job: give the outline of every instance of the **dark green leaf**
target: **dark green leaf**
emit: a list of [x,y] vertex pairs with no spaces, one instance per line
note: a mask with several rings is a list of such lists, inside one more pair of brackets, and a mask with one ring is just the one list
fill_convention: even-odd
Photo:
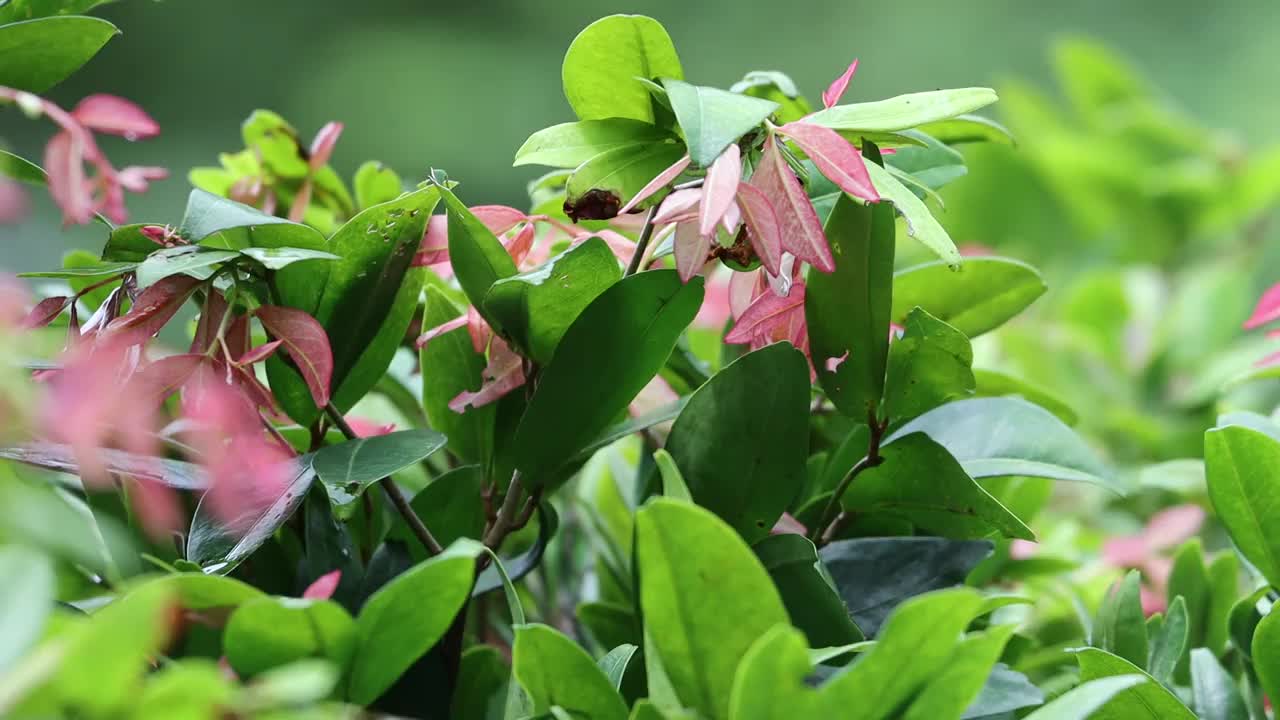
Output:
[[257,209],[199,189],[192,189],[181,227],[184,237],[193,242],[206,240],[220,233],[225,235],[214,245],[237,250],[249,247],[269,248],[290,247],[317,249],[325,247],[326,243],[323,235],[313,228],[262,212]]
[[223,634],[223,651],[228,661],[239,675],[246,678],[306,658],[318,657],[330,660],[341,670],[348,663],[355,644],[355,624],[350,615],[337,604],[328,600],[319,601],[266,597],[244,603],[231,614]]
[[480,644],[469,648],[462,654],[457,683],[452,700],[449,717],[459,720],[501,720],[511,673],[501,652],[493,646]]
[[243,516],[227,524],[214,517],[202,501],[194,514],[186,545],[186,559],[199,565],[207,572],[227,573],[270,538],[301,504],[315,476],[310,456],[303,456],[293,461],[292,480],[282,487],[281,494],[269,503],[250,503]]
[[1276,503],[1275,479],[1280,471],[1280,444],[1263,433],[1240,426],[1230,426],[1209,430],[1205,436],[1205,450],[1208,491],[1216,513],[1226,527],[1238,549],[1273,586],[1280,586],[1280,505]]
[[[750,543],[765,536],[796,495],[805,478],[805,459],[808,455],[809,371],[803,354],[787,343],[778,343],[747,354],[722,369],[692,395],[669,433],[666,448],[682,473],[695,502],[722,517]],[[770,380],[762,387],[761,378]]]
[[[883,393],[888,350],[895,242],[892,211],[886,204],[862,205],[841,194],[824,228],[836,262],[835,273],[811,273],[806,289],[805,310],[813,361],[822,387],[841,412],[861,422],[878,407]],[[827,363],[833,360],[838,364],[833,372]]]
[[444,446],[447,438],[443,435],[428,429],[412,429],[356,439],[339,444],[325,447],[316,452],[311,465],[337,508],[354,502],[369,485],[423,460]]
[[908,420],[949,401],[969,396],[974,392],[975,380],[972,370],[973,353],[968,338],[956,329],[919,308],[915,308],[906,317],[902,336],[890,346],[882,416],[896,423]]
[[746,133],[755,128],[780,107],[777,103],[712,87],[695,86],[678,79],[664,78],[663,83],[672,107],[685,138],[691,160],[698,166],[706,168],[726,149]]
[[543,129],[530,136],[516,153],[514,165],[538,164],[561,168],[575,168],[594,157],[608,151],[625,147],[662,142],[671,137],[668,133],[647,122],[618,117],[565,123]]
[[[518,581],[537,568],[558,528],[559,520],[553,505],[544,501],[537,506],[538,534],[532,546],[518,555],[502,562],[511,581]],[[498,571],[496,565],[492,565],[483,571],[477,579],[472,594],[477,597],[502,587],[505,582]]]
[[954,180],[964,176],[967,172],[964,158],[960,153],[925,133],[914,131],[907,132],[921,141],[922,145],[912,145],[900,148],[892,155],[885,158],[887,168],[903,173],[926,188],[935,190]]
[[554,480],[542,475],[554,470],[593,440],[631,401],[664,364],[681,332],[688,326],[700,307],[703,293],[700,279],[683,284],[673,269],[639,273],[614,284],[587,307],[565,333],[551,362],[541,371],[536,389],[515,434],[513,453],[516,464],[534,485]]
[[1251,651],[1253,664],[1266,696],[1272,698],[1280,697],[1280,613],[1273,604],[1272,610],[1259,622],[1253,635]]
[[146,260],[150,253],[162,247],[142,234],[140,230],[149,224],[132,224],[117,227],[112,230],[105,245],[101,256],[103,261],[140,263]]
[[1011,669],[1002,663],[996,663],[979,694],[961,715],[961,720],[977,720],[1043,704],[1045,697],[1043,692],[1028,680],[1026,676]]
[[793,625],[804,633],[810,647],[832,647],[846,645],[864,640],[863,633],[853,621],[849,610],[837,591],[812,542],[798,534],[779,534],[765,537],[754,544],[753,549],[778,589]]
[[[459,538],[480,539],[484,528],[485,514],[481,495],[485,477],[478,466],[466,465],[448,472],[433,480],[411,499],[411,507],[442,545],[447,546]],[[425,550],[402,519],[397,516],[387,537],[403,541],[407,545],[415,562],[426,559]]]
[[102,19],[82,16],[61,16],[33,19],[0,26],[0,54],[5,60],[0,70],[0,85],[37,94],[45,92],[65,79],[91,59],[119,30],[112,24]]
[[987,678],[1014,631],[1014,625],[1003,625],[965,638],[959,642],[945,667],[919,693],[903,716],[903,720],[933,720],[937,718],[952,718],[963,712],[980,693]]
[[893,318],[900,323],[912,308],[918,306],[972,338],[996,328],[1015,316],[1046,291],[1046,286],[1037,269],[1019,261],[997,257],[968,258],[957,272],[941,260],[907,268],[896,273],[894,279]]
[[1234,603],[1229,613],[1229,631],[1232,644],[1247,657],[1251,657],[1252,641],[1257,625],[1265,615],[1271,604],[1268,595],[1271,589],[1267,586],[1257,590]]
[[594,237],[566,250],[535,269],[498,280],[492,283],[484,297],[483,305],[488,317],[494,318],[503,335],[522,354],[540,364],[549,362],[561,337],[585,307],[622,276],[618,261],[604,240]]
[[598,661],[598,665],[608,678],[613,687],[621,691],[623,681],[631,661],[639,651],[638,646],[631,644],[621,644],[613,649]]
[[565,95],[580,120],[628,118],[651,123],[655,119],[649,92],[636,78],[683,77],[681,65],[669,35],[658,21],[639,15],[612,15],[596,21],[580,32],[568,49],[563,63],[562,76]]
[[515,641],[513,647],[513,673],[530,697],[534,713],[545,713],[557,705],[573,715],[601,720],[626,720],[627,706],[608,677],[581,647],[552,628],[537,623],[515,627]]
[[448,189],[441,188],[447,216],[449,253],[452,266],[458,281],[471,303],[495,329],[501,330],[502,326],[493,318],[484,305],[485,296],[496,281],[516,275],[517,269],[513,260],[496,236]]

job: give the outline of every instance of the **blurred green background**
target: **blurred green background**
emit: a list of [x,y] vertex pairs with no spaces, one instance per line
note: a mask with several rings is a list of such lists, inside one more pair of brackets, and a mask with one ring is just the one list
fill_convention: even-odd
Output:
[[[1248,144],[1269,144],[1279,139],[1280,93],[1274,92],[1280,3],[1270,0],[1229,0],[1209,6],[1192,2],[1089,0],[1055,4],[1014,0],[906,0],[889,4],[846,2],[590,2],[585,1],[436,3],[405,0],[222,1],[217,2],[125,0],[97,11],[124,30],[89,66],[51,94],[67,106],[92,91],[118,94],[141,103],[164,128],[160,139],[134,145],[110,138],[103,143],[116,164],[166,164],[174,177],[129,200],[132,219],[177,223],[187,194],[186,168],[215,163],[218,151],[240,149],[239,123],[254,107],[277,109],[307,137],[329,119],[347,124],[333,163],[346,175],[365,159],[381,159],[412,180],[434,165],[464,182],[468,202],[525,204],[524,181],[538,174],[538,168],[510,169],[510,158],[527,134],[572,117],[560,89],[560,60],[573,36],[593,19],[617,11],[649,14],[667,24],[691,81],[727,87],[749,69],[778,69],[790,73],[812,99],[855,56],[863,63],[845,101],[869,100],[909,91],[1000,82],[1015,76],[1050,90],[1049,47],[1061,35],[1081,34],[1097,38],[1133,62],[1174,103],[1210,127],[1234,130]],[[63,231],[48,199],[36,192],[34,217],[19,227],[0,227],[0,267],[18,270],[52,267],[67,247],[99,247],[104,237],[100,225]],[[38,159],[51,127],[11,111],[0,114],[0,135],[24,156]],[[981,164],[971,167],[971,180],[984,172]],[[956,237],[959,242],[983,242],[981,237]]]

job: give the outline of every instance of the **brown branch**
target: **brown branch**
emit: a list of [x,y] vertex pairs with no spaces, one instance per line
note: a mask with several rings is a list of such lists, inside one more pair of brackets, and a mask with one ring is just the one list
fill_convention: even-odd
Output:
[[842,511],[837,514],[841,498],[858,475],[868,469],[879,465],[884,461],[879,452],[881,442],[888,426],[888,420],[879,421],[873,412],[869,412],[868,421],[870,432],[867,454],[854,465],[842,478],[835,488],[809,538],[820,547],[833,540],[852,518],[852,514]]

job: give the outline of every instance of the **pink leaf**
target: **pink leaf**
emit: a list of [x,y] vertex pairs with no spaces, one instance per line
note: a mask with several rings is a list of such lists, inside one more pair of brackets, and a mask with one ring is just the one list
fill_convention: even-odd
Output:
[[162,279],[147,288],[140,294],[127,314],[111,321],[102,332],[101,339],[110,340],[128,345],[135,345],[145,342],[160,331],[201,284],[200,280],[184,275],[173,275]]
[[498,205],[483,205],[469,208],[473,215],[492,232],[496,235],[500,235],[510,230],[518,224],[527,220],[527,214],[515,208]]
[[788,534],[807,535],[808,529],[794,517],[790,514],[784,512],[782,516],[777,520],[770,532],[771,535]]
[[0,224],[18,224],[27,218],[30,212],[30,198],[28,192],[19,182],[6,178],[0,178]]
[[583,232],[574,236],[571,241],[571,246],[576,246],[592,238],[597,237],[604,241],[618,260],[623,264],[628,263],[635,250],[636,243],[622,234],[610,229],[604,229],[593,232]]
[[767,271],[775,275],[779,273],[782,251],[782,240],[779,220],[777,214],[769,200],[759,189],[749,184],[744,183],[739,185],[737,192],[738,203],[754,249],[762,264]]
[[309,166],[312,172],[317,171],[327,165],[333,150],[344,128],[343,124],[339,122],[328,122],[317,133],[313,140],[309,150]]
[[824,175],[848,194],[869,202],[877,202],[881,199],[867,172],[863,158],[857,150],[834,130],[822,126],[801,122],[794,122],[780,127],[779,131],[792,139],[805,152]]
[[54,135],[46,146],[44,157],[44,168],[47,174],[49,190],[54,201],[62,210],[65,224],[87,224],[94,216],[94,202],[90,186],[83,167],[84,145],[65,130]]
[[1165,509],[1152,516],[1149,520],[1143,534],[1148,546],[1154,550],[1165,549],[1175,547],[1196,534],[1200,530],[1206,515],[1203,508],[1195,504],[1183,504]]
[[429,329],[417,338],[414,345],[418,349],[422,349],[432,340],[448,332],[467,326],[468,322],[468,317],[464,314],[457,317],[442,324]]
[[1132,536],[1112,538],[1104,543],[1102,554],[1103,560],[1114,567],[1128,568],[1140,567],[1148,558],[1150,554],[1150,549],[1144,536]]
[[711,241],[709,237],[700,233],[698,226],[691,221],[677,225],[674,242],[674,252],[677,269],[682,280],[687,282],[706,264]]
[[516,266],[520,267],[528,255],[536,238],[536,231],[533,223],[526,223],[513,237],[504,242],[504,246],[513,260]]
[[757,297],[764,293],[767,289],[764,273],[758,269],[750,272],[733,272],[729,281],[729,295],[728,300],[731,314],[734,319],[740,318]]
[[782,297],[768,293],[762,295],[755,300],[738,319],[734,327],[724,338],[724,342],[731,344],[744,344],[759,336],[771,336],[775,329],[792,327],[790,314],[798,310],[803,313],[805,291],[804,286],[797,284],[788,296]]
[[143,110],[137,105],[120,97],[104,94],[95,94],[85,98],[70,112],[77,122],[94,131],[125,137],[130,140],[148,139],[158,135],[160,131],[159,125]]
[[414,267],[425,267],[449,262],[447,227],[447,218],[443,215],[433,215],[429,219],[418,251],[412,263]]
[[469,306],[466,315],[468,331],[472,340],[473,348],[476,353],[484,353],[492,336],[492,331],[486,322],[474,306]]
[[276,338],[282,341],[285,350],[301,373],[309,388],[315,404],[321,408],[329,402],[333,367],[333,359],[328,337],[323,327],[310,315],[298,309],[275,306],[261,306],[255,312],[265,329]]
[[714,235],[715,229],[733,204],[737,189],[741,179],[742,165],[740,152],[736,144],[731,144],[710,166],[704,181],[701,203],[699,232],[704,236],[710,237]]
[[361,417],[351,416],[346,416],[347,422],[358,437],[363,438],[385,435],[394,431],[396,427],[395,423],[379,424],[370,420]]
[[621,215],[629,212],[677,178],[691,163],[691,157],[687,154],[663,171],[647,184],[620,209],[617,214]]
[[70,304],[71,298],[64,296],[53,296],[40,301],[22,320],[19,326],[25,328],[38,328],[47,326],[60,315]]
[[305,589],[302,595],[303,599],[322,600],[330,599],[338,587],[341,577],[341,570],[334,570],[318,578]]
[[1022,539],[1015,539],[1010,543],[1009,550],[1010,558],[1016,560],[1024,560],[1035,556],[1039,545],[1035,542]]
[[449,408],[456,413],[464,413],[468,407],[477,408],[494,402],[525,383],[522,357],[509,349],[505,342],[495,338],[491,345],[491,350],[488,364],[482,373],[483,383],[481,388],[474,392],[462,392],[450,401]]
[[1251,316],[1244,324],[1245,329],[1253,329],[1271,322],[1280,319],[1280,282],[1267,289],[1258,302]]
[[730,317],[730,276],[741,274],[729,272],[710,272],[707,277],[703,303],[693,323],[695,327],[705,328],[718,331],[723,329]]
[[803,188],[782,155],[776,139],[771,135],[765,142],[763,154],[759,166],[751,179],[751,184],[762,192],[774,208],[778,218],[783,247],[802,260],[806,261],[822,272],[833,272],[835,268],[834,261],[819,219]]
[[188,353],[168,356],[149,363],[138,371],[137,377],[142,386],[149,392],[156,402],[161,401],[180,388],[204,365],[210,362],[210,358],[203,354]]
[[248,366],[264,360],[270,357],[282,344],[283,340],[276,340],[264,344],[250,350],[237,358],[237,363],[242,366]]
[[834,80],[830,85],[822,94],[822,101],[825,108],[831,108],[837,104],[845,92],[858,66],[858,61],[856,58],[848,67],[843,74]]
[[663,201],[654,219],[654,223],[659,225],[692,220],[697,216],[697,211],[693,209],[698,205],[702,195],[702,188],[688,188],[672,192]]
[[165,168],[149,166],[128,166],[118,173],[117,179],[121,187],[131,192],[142,193],[148,191],[150,182],[167,178],[169,173]]

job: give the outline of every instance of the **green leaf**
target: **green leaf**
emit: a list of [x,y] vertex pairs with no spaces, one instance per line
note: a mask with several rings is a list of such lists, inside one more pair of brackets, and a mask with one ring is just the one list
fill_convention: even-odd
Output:
[[[567,180],[564,210],[572,219],[606,219],[616,216],[617,211],[658,175],[681,159],[686,154],[683,146],[672,141],[620,147],[599,154],[577,167]],[[647,207],[660,201],[664,195],[658,193],[641,203],[639,207]]]
[[357,641],[345,691],[346,700],[359,705],[368,705],[380,696],[442,637],[469,596],[477,558],[483,551],[483,546],[471,540],[459,540],[438,555],[399,575],[368,599],[356,619]]
[[281,494],[269,503],[250,503],[243,515],[228,524],[213,516],[202,500],[193,517],[186,544],[186,559],[199,565],[207,572],[228,573],[270,538],[301,504],[315,476],[310,456],[303,456],[293,461],[293,478],[283,486]]
[[631,644],[621,644],[613,649],[598,661],[598,665],[608,678],[611,686],[620,691],[629,666],[631,661],[639,651],[639,647]]
[[286,247],[272,248],[251,247],[240,250],[240,254],[251,258],[266,268],[273,270],[279,270],[297,262],[309,260],[339,260],[339,256],[323,251],[314,249]]
[[838,592],[813,543],[804,536],[789,533],[767,536],[755,543],[752,548],[777,587],[793,625],[804,633],[810,647],[832,647],[846,645],[864,640],[863,633],[851,618],[851,614]]
[[1025,720],[1086,720],[1097,717],[1095,713],[1120,693],[1147,682],[1141,675],[1122,675],[1103,678],[1084,683],[1027,716]]
[[1086,682],[1102,678],[1117,676],[1141,675],[1146,681],[1119,692],[1103,707],[1089,717],[1099,720],[1140,720],[1145,717],[1154,720],[1195,720],[1195,715],[1169,690],[1162,686],[1131,663],[1106,651],[1095,648],[1081,648],[1073,651],[1080,667],[1082,680]]
[[[888,350],[895,242],[892,215],[886,204],[861,205],[841,193],[824,228],[836,263],[836,270],[831,274],[811,273],[806,289],[805,310],[813,361],[819,381],[831,400],[842,413],[862,423],[878,407],[883,393]],[[830,360],[839,362],[834,371],[827,368]]]
[[[1136,569],[1126,574],[1123,580],[1113,586],[1102,604],[1094,630],[1092,644],[1140,667],[1148,663],[1148,641],[1146,625],[1140,597],[1141,575]],[[1173,657],[1175,664],[1178,656]]]
[[822,718],[819,695],[807,687],[804,680],[813,668],[803,634],[782,622],[759,637],[744,654],[735,674],[728,715],[729,720],[775,720],[780,717],[809,718]]
[[223,250],[215,250],[197,245],[184,245],[171,248],[159,249],[137,266],[136,273],[137,284],[141,288],[145,288],[166,277],[179,274],[183,274],[203,280],[212,276],[216,270],[213,266],[238,257],[239,252]]
[[912,130],[907,133],[921,141],[921,145],[911,145],[900,148],[893,154],[885,158],[885,167],[905,181],[921,185],[925,195],[931,195],[941,207],[942,202],[939,196],[929,193],[967,174],[964,156],[926,133]]
[[264,213],[257,209],[199,189],[192,189],[181,226],[182,235],[192,242],[211,240],[213,235],[224,234],[215,247],[238,250],[250,247],[268,248],[291,247],[317,249],[325,247],[326,243],[324,236],[312,227]]
[[1033,540],[1035,535],[1012,513],[968,476],[961,465],[945,448],[924,434],[913,432],[882,448],[883,463],[864,471],[844,494],[841,502],[846,511],[889,515],[906,520],[932,534],[957,539],[980,538],[988,536],[994,531],[1005,537]]
[[[314,273],[325,267],[328,275],[321,288],[308,286],[318,276],[298,276],[297,281],[288,283],[280,275],[280,304],[309,312],[324,327],[333,350],[333,404],[344,413],[369,391],[386,371],[416,311],[423,280],[423,270],[411,271],[410,266],[421,241],[428,217],[440,197],[435,187],[429,187],[362,211],[336,231],[325,248],[342,259],[333,262],[297,264],[279,272],[284,273],[299,269]],[[320,414],[302,377],[281,359],[273,355],[266,364],[272,388],[285,411],[301,425],[307,426]]]
[[[464,465],[437,477],[411,499],[410,506],[442,545],[447,546],[459,538],[479,539],[482,535],[485,519],[481,496],[485,478],[477,465]],[[387,537],[405,542],[415,563],[426,559],[425,550],[402,518],[396,517]]]
[[223,651],[228,661],[240,676],[249,677],[305,658],[320,657],[331,660],[340,670],[348,663],[355,646],[355,622],[341,606],[330,600],[318,601],[288,598],[262,598],[244,603],[231,614],[223,633]]
[[1008,145],[1016,145],[1015,140],[1009,130],[995,121],[978,115],[966,114],[918,125],[917,129],[948,145],[975,142],[989,142]]
[[1273,698],[1280,697],[1280,613],[1273,604],[1272,610],[1258,623],[1253,635],[1251,649],[1253,664],[1266,696]]
[[112,230],[104,247],[101,257],[103,261],[140,263],[145,260],[149,255],[160,247],[153,241],[141,234],[140,229],[149,225],[142,223],[119,226]]
[[961,257],[952,239],[920,198],[886,169],[873,162],[865,163],[870,177],[883,202],[887,199],[904,219],[908,236],[913,237],[943,260],[953,271],[961,266]]
[[658,270],[635,274],[611,286],[583,311],[564,334],[551,361],[541,371],[535,391],[515,433],[512,450],[516,465],[535,486],[554,480],[545,476],[597,437],[662,367],[683,330],[689,325],[701,305],[703,293],[700,279],[683,284],[674,270]]
[[1229,614],[1229,628],[1231,643],[1246,657],[1251,659],[1252,640],[1258,624],[1270,609],[1271,603],[1268,597],[1270,586],[1264,586],[1234,603]]
[[604,240],[594,237],[566,250],[535,269],[498,280],[489,287],[483,302],[487,315],[495,319],[503,334],[521,354],[540,364],[548,363],[564,333],[585,307],[622,276],[618,261]]
[[895,273],[892,317],[901,323],[913,308],[918,306],[972,338],[997,328],[1019,313],[1045,292],[1047,286],[1039,272],[1031,266],[1016,260],[997,257],[976,257],[967,259],[957,272],[941,260],[911,267]]
[[1189,648],[1189,624],[1186,603],[1180,595],[1170,603],[1160,630],[1151,638],[1150,657],[1146,664],[1148,673],[1159,682],[1167,685],[1171,684],[1174,671],[1179,661]]
[[650,123],[655,120],[649,92],[636,78],[653,79],[661,77],[684,78],[681,65],[669,35],[658,21],[639,15],[612,15],[596,21],[579,33],[570,46],[563,62],[562,77],[565,95],[579,119],[628,118]]
[[98,18],[82,16],[62,16],[33,19],[0,26],[0,55],[6,59],[0,70],[0,85],[37,94],[43,93],[67,78],[91,59],[119,30],[111,23]]
[[971,477],[1026,476],[1095,483],[1119,492],[1119,487],[1112,478],[1113,473],[1078,435],[1043,408],[1014,397],[976,398],[948,403],[913,420],[894,432],[885,442],[890,443],[912,432],[926,433],[955,457]]
[[367,161],[360,166],[354,175],[354,187],[356,203],[361,210],[394,200],[402,194],[403,188],[400,177],[395,171],[376,161]]
[[1047,410],[1069,426],[1078,422],[1079,418],[1075,411],[1064,401],[1057,396],[1025,381],[999,371],[986,368],[973,368],[976,385],[975,392],[980,397],[1018,396]]
[[[1203,646],[1210,604],[1210,586],[1207,568],[1204,561],[1202,542],[1197,536],[1181,544],[1175,553],[1167,584],[1166,597],[1170,602],[1179,597],[1184,599],[1188,617],[1188,647]],[[1185,654],[1178,659],[1173,680],[1182,684],[1189,682],[1189,659]]]
[[262,591],[242,581],[229,577],[191,572],[168,575],[148,580],[148,584],[152,583],[164,586],[169,593],[179,601],[184,609],[198,612],[218,608],[235,608],[245,602],[266,597]]
[[471,647],[462,653],[457,682],[451,704],[449,717],[459,720],[484,720],[503,718],[502,712],[511,673],[501,652],[493,646],[480,644]]
[[778,123],[783,124],[799,120],[812,113],[812,108],[806,99],[800,95],[797,87],[792,79],[784,73],[775,71],[750,71],[744,75],[743,79],[731,86],[730,91],[734,93],[740,93],[778,103],[780,107],[775,113]]
[[963,584],[969,572],[992,553],[992,543],[985,541],[959,541],[933,537],[892,537],[888,538],[863,538],[835,541],[823,547],[820,556],[848,608],[851,617],[868,637],[875,637],[890,612],[905,600],[929,592]]
[[246,149],[253,152],[274,174],[287,178],[301,178],[308,174],[310,168],[296,129],[277,113],[267,110],[257,109],[243,122],[241,130]]
[[786,610],[766,571],[734,530],[707,510],[680,501],[659,498],[651,501],[636,514],[636,536],[641,610],[654,648],[680,701],[709,718],[723,718],[727,715],[735,668],[755,640],[771,628],[788,620]]
[[1240,426],[1228,426],[1207,431],[1205,435],[1205,451],[1208,491],[1213,507],[1239,550],[1273,586],[1280,586],[1280,496],[1275,491],[1275,479],[1280,471],[1280,444],[1263,433]]
[[662,482],[662,496],[687,502],[693,502],[692,495],[681,471],[668,451],[664,447],[653,452],[653,460],[658,469]]
[[989,88],[973,87],[906,94],[879,101],[835,106],[818,112],[808,117],[805,121],[843,131],[896,132],[955,117],[984,107],[997,101],[997,94]]
[[19,546],[13,545],[0,548],[0,672],[6,672],[40,637],[55,602],[56,580],[53,566],[46,557],[36,551]]
[[47,183],[47,175],[43,169],[34,163],[8,151],[0,150],[0,175],[31,185],[42,187]]
[[[447,406],[459,393],[479,390],[483,382],[482,373],[486,365],[485,356],[475,351],[467,328],[460,327],[437,336],[421,348],[420,363],[423,378],[422,403],[431,427],[446,435],[450,452],[466,463],[487,463],[493,451],[494,429],[497,405],[491,404],[477,408],[469,407],[462,413],[456,413]],[[462,312],[438,287],[428,286],[426,292],[426,305],[423,328],[434,328],[459,316]]]
[[57,270],[28,272],[18,273],[18,277],[31,278],[56,278],[61,279],[84,278],[99,278],[114,275],[118,275],[138,267],[138,263],[128,262],[103,262],[91,266],[79,267],[70,267]]
[[435,431],[424,429],[412,429],[364,438],[360,438],[322,448],[314,454],[312,465],[335,507],[342,507],[355,502],[368,486],[401,470],[420,462],[444,446],[446,442],[445,436]]
[[[694,501],[718,515],[737,530],[749,543],[766,536],[793,499],[805,478],[805,461],[808,454],[809,377],[805,356],[788,343],[777,343],[744,355],[727,366],[694,392],[672,428],[665,446],[686,480]],[[770,378],[764,387],[761,378]]]
[[516,626],[513,650],[513,673],[533,702],[533,713],[547,713],[552,706],[559,706],[573,715],[601,720],[626,720],[628,712],[626,704],[608,677],[581,647],[554,629],[538,623]]
[[955,717],[962,713],[980,693],[987,678],[1013,633],[1015,626],[1005,625],[967,637],[957,645],[946,667],[921,691],[903,716],[903,720],[930,720]]
[[972,369],[973,354],[968,338],[953,327],[939,320],[920,308],[915,308],[905,317],[903,335],[890,346],[882,416],[896,422],[908,420],[949,401],[973,395],[976,383]]
[[659,143],[671,138],[670,134],[646,122],[620,117],[558,124],[539,131],[530,136],[516,153],[513,165],[517,166],[535,164],[561,168],[575,168],[594,157],[608,151],[634,146]]
[[453,269],[460,285],[472,304],[491,326],[501,332],[502,327],[484,306],[484,298],[496,281],[516,275],[517,268],[509,253],[493,233],[448,189],[441,187],[440,191],[446,206],[449,254]]
[[1225,670],[1211,651],[1205,648],[1197,648],[1191,651],[1192,706],[1199,720],[1248,720],[1249,714],[1234,679]]
[[1044,693],[1038,688],[1023,674],[1012,670],[1002,663],[996,663],[978,696],[964,711],[961,720],[977,720],[1044,704]]
[[204,718],[215,708],[229,707],[235,700],[233,684],[214,660],[206,658],[189,658],[181,662],[163,666],[150,676],[137,699],[130,716],[136,720],[169,720],[173,718]]
[[665,78],[662,81],[684,137],[692,162],[700,167],[707,168],[727,148],[752,129],[757,127],[780,106],[774,102],[710,87],[692,85],[679,79]]

